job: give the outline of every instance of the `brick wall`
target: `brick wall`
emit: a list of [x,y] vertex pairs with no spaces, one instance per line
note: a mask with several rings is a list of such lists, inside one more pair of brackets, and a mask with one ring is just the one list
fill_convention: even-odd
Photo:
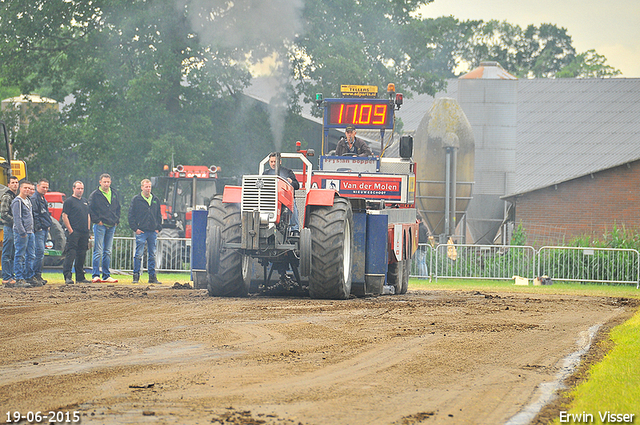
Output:
[[516,227],[521,221],[527,235],[527,243],[535,246],[559,244],[563,239],[568,242],[577,237],[587,235],[601,239],[604,233],[611,230],[615,223],[619,228],[624,225],[627,229],[640,228],[640,160],[613,168],[521,195],[516,198],[516,212],[515,219]]

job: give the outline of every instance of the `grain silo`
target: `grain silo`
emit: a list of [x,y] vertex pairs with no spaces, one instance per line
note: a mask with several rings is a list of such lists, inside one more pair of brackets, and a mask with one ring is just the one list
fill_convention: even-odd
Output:
[[477,244],[492,244],[506,215],[506,204],[500,197],[512,192],[515,179],[517,104],[517,78],[507,72],[496,62],[482,62],[479,67],[461,77],[458,82],[458,101],[468,118],[473,130],[475,142],[475,163],[473,197],[467,211],[467,223],[473,242]]
[[446,242],[447,238],[455,234],[456,226],[461,220],[467,208],[473,188],[474,168],[474,137],[472,128],[458,102],[452,98],[437,98],[428,112],[423,117],[414,135],[414,150],[413,157],[417,164],[416,179],[416,203],[430,230],[442,242]]

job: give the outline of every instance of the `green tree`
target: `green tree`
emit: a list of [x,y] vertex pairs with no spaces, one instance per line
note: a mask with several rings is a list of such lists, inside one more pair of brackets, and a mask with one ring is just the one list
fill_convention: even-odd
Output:
[[[114,183],[137,185],[140,176],[154,175],[172,158],[178,163],[224,163],[231,170],[246,168],[236,149],[251,143],[252,151],[265,153],[274,148],[268,120],[248,106],[240,94],[250,81],[248,65],[282,49],[285,41],[293,37],[292,17],[278,0],[266,0],[260,3],[193,0],[125,0],[14,0],[0,2],[0,59],[4,66],[0,70],[0,77],[6,84],[19,86],[22,93],[37,92],[67,103],[60,117],[38,116],[16,134],[15,148],[29,163],[30,170],[63,179],[66,186],[73,178],[58,170],[62,168],[76,173],[84,171],[94,180],[102,171],[114,174]],[[263,32],[268,25],[278,29],[270,36]]]
[[564,66],[572,61],[575,56],[575,50],[572,45],[572,41],[566,29],[557,27],[551,24],[543,24],[538,27],[530,24],[524,31],[520,26],[511,24],[505,21],[490,20],[473,22],[472,36],[468,41],[468,48],[461,57],[473,67],[478,66],[481,61],[492,60],[498,61],[506,70],[520,77],[525,77],[547,78],[552,77]]
[[339,94],[340,84],[353,84],[374,85],[385,91],[388,83],[395,83],[398,91],[435,94],[443,85],[441,78],[423,64],[429,59],[430,52],[424,44],[416,44],[412,36],[419,28],[419,22],[412,12],[433,0],[376,0],[361,2],[350,0],[306,0],[303,12],[304,32],[298,35],[289,49],[289,60],[294,79],[298,82],[295,94],[304,96],[307,102],[311,103],[314,93],[323,93],[325,97],[333,97]]
[[613,77],[621,74],[621,71],[611,66],[606,64],[606,58],[603,56],[596,53],[595,50],[591,49],[586,52],[578,54],[574,59],[574,60],[562,68],[555,76],[559,78],[592,78]]
[[20,91],[18,87],[16,86],[10,86],[6,84],[3,83],[2,79],[0,79],[0,100],[1,100],[13,97],[20,95]]
[[411,54],[416,60],[416,66],[421,70],[434,73],[445,78],[452,78],[456,76],[455,72],[467,50],[475,28],[481,21],[458,21],[453,16],[428,19],[413,22],[409,28],[405,39],[411,48]]
[[492,20],[488,21],[476,20],[459,21],[453,17],[442,17],[435,19],[427,19],[413,25],[414,29],[411,34],[414,43],[424,50],[424,55],[427,59],[425,65],[438,74],[449,78],[455,76],[457,72],[465,72],[478,66],[483,61],[497,61],[508,71],[521,78],[592,77],[598,77],[619,75],[619,71],[606,64],[606,59],[592,50],[585,53],[578,54],[573,46],[571,37],[565,28],[560,28],[552,24],[530,25],[523,29],[519,26],[503,21]]

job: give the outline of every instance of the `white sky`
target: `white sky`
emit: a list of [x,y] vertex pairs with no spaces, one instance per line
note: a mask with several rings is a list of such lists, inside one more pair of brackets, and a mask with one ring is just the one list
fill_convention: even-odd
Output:
[[578,53],[582,53],[594,48],[597,53],[606,57],[607,64],[622,71],[621,77],[640,77],[640,0],[537,0],[436,0],[420,10],[423,16],[430,18],[452,15],[459,20],[480,19],[487,21],[493,19],[519,25],[523,28],[531,24],[538,26],[543,23],[549,23],[566,28]]

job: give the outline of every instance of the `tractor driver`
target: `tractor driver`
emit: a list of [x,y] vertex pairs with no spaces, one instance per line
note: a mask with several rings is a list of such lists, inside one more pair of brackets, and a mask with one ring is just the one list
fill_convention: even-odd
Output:
[[355,126],[350,125],[346,127],[345,134],[346,138],[342,137],[337,145],[335,155],[340,156],[374,156],[368,145],[362,140],[357,138]]
[[[290,183],[294,190],[294,200],[292,216],[290,224],[291,228],[290,228],[292,236],[299,236],[299,229],[298,210],[295,201],[295,190],[299,189],[300,186],[293,171],[285,167],[280,166],[279,175]],[[267,175],[275,175],[276,161],[277,156],[276,152],[269,153],[269,161],[270,169],[267,170],[262,174]]]

